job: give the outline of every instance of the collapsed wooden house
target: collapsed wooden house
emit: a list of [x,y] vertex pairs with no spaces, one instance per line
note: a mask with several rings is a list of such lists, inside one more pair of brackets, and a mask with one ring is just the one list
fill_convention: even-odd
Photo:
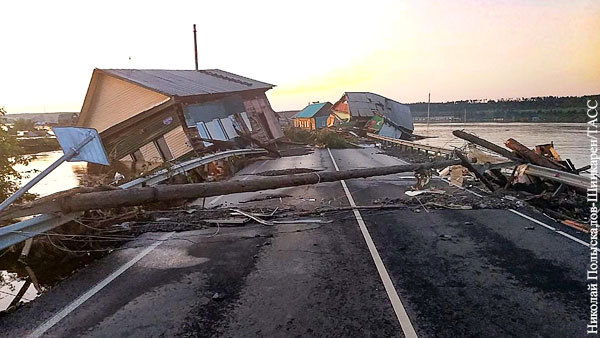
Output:
[[408,106],[374,93],[366,92],[345,92],[339,100],[331,108],[332,114],[327,125],[341,124],[351,124],[361,130],[389,137],[400,139],[411,140],[414,128],[412,115]]
[[111,160],[130,160],[136,162],[161,162],[208,151],[217,143],[209,140],[229,141],[242,146],[245,141],[239,139],[238,130],[263,143],[269,143],[284,135],[265,92],[275,86],[270,84],[254,80],[217,69],[205,70],[151,70],[129,69],[94,69],[77,125],[98,129],[107,153]]

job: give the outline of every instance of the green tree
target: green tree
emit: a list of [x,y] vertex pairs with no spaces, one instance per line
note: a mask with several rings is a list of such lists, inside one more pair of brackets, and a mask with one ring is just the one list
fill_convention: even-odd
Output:
[[22,150],[17,143],[16,137],[9,134],[8,129],[2,122],[6,113],[4,108],[0,106],[0,202],[7,198],[19,188],[18,183],[23,176],[14,167],[19,164],[28,164],[28,158],[22,155]]

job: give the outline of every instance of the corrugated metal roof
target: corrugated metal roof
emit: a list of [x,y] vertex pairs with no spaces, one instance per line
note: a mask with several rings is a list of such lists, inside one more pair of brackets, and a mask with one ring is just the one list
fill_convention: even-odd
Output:
[[411,131],[414,130],[413,120],[412,115],[408,106],[374,93],[364,92],[346,92],[345,95],[347,99],[351,116],[366,117],[373,116],[376,112],[392,121],[394,123]]
[[310,104],[297,114],[296,113],[295,118],[311,118],[315,116],[328,102],[323,102],[325,103],[318,103]]
[[189,96],[244,91],[258,89],[271,89],[274,85],[258,81],[227,72],[218,69],[202,70],[197,71],[193,70],[154,70],[132,69],[101,69],[99,70],[115,76],[169,96]]

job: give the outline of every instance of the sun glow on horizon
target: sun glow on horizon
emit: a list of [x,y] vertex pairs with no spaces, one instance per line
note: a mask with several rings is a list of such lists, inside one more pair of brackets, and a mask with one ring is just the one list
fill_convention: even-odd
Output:
[[346,91],[372,91],[405,103],[424,101],[430,91],[434,101],[487,98],[598,94],[600,86],[600,2],[587,0],[546,2],[540,0],[515,1],[374,1],[367,3],[346,1],[287,3],[277,1],[200,3],[185,1],[174,6],[157,1],[123,2],[109,0],[93,4],[71,1],[23,3],[13,2],[3,5],[4,20],[0,22],[3,51],[0,64],[0,106],[5,106],[9,113],[80,110],[93,68],[142,68],[193,69],[192,24],[198,24],[200,68],[218,68],[277,85],[267,94],[275,110],[301,109],[309,101],[335,101]]

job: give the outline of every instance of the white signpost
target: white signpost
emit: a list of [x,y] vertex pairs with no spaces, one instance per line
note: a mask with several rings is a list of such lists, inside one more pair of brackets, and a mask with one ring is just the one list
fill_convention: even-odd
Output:
[[53,130],[63,151],[64,155],[56,161],[3,202],[0,205],[0,213],[61,164],[66,161],[73,162],[82,161],[104,165],[109,165],[109,161],[103,146],[97,130],[91,128],[71,127],[54,127]]

